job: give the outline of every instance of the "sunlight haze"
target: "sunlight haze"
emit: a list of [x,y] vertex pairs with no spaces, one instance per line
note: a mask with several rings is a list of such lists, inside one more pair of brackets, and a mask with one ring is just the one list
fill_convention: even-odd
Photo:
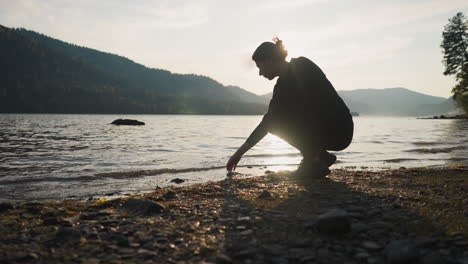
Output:
[[85,0],[81,1],[59,0],[0,0],[0,25],[16,28],[23,27],[68,42],[123,56],[149,67],[169,70],[176,73],[193,73],[208,76],[226,85],[235,85],[257,94],[265,94],[272,91],[274,83],[261,78],[250,56],[261,42],[271,40],[275,35],[282,39],[291,57],[306,56],[319,65],[327,75],[337,90],[348,90],[366,88],[380,88],[403,87],[422,93],[448,98],[455,83],[454,76],[443,76],[442,52],[440,46],[443,28],[450,18],[458,12],[468,13],[468,1],[461,0],[373,1],[369,0],[357,1],[292,0],[288,1],[267,0],[253,1],[176,0],[101,1]]

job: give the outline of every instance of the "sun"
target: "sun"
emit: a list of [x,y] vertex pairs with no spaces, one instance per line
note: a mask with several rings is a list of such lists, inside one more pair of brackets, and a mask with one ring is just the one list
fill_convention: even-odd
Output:
[[309,42],[305,37],[304,33],[294,32],[286,32],[284,33],[278,34],[278,38],[282,40],[286,50],[288,51],[288,56],[287,58],[289,59],[302,56],[306,56],[310,53],[311,49],[309,45],[308,44]]

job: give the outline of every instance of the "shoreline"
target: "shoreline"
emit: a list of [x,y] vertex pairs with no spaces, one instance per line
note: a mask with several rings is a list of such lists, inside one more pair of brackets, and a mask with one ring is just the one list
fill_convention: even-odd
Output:
[[[63,263],[189,263],[205,261],[215,263],[285,263],[289,262],[300,263],[400,263],[402,257],[426,263],[462,263],[468,260],[468,217],[466,192],[468,188],[468,168],[459,166],[433,169],[420,168],[380,171],[348,170],[335,170],[324,180],[295,180],[290,178],[288,172],[279,172],[257,177],[241,178],[234,176],[225,180],[192,186],[159,189],[147,194],[107,200],[101,199],[95,202],[73,201],[38,203],[24,203],[13,206],[6,204],[0,204],[0,231],[3,235],[0,245],[0,263],[46,262]],[[427,262],[438,258],[440,262]]]
[[[4,189],[0,193],[4,195],[0,199],[0,203],[9,203],[15,205],[19,205],[30,202],[39,203],[62,202],[68,201],[81,202],[92,202],[102,198],[107,199],[113,199],[144,195],[152,192],[156,189],[163,188],[163,189],[177,187],[191,187],[215,181],[221,181],[226,178],[225,166],[212,166],[214,167],[199,168],[167,169],[169,168],[147,170],[110,172],[98,174],[100,181],[93,182],[94,176],[80,176],[79,179],[84,179],[82,186],[76,186],[79,188],[68,193],[61,191],[57,188],[48,191],[43,187],[34,191],[19,191],[25,184],[42,182],[51,179],[33,179],[19,180],[25,182],[21,185],[16,185],[18,181],[0,181],[0,185],[4,184]],[[440,169],[447,168],[447,165],[413,166],[408,166],[405,164],[398,165],[402,159],[388,160],[386,164],[382,164],[378,166],[349,165],[343,166],[333,166],[332,171],[347,171],[352,172],[364,170],[371,172],[382,172],[391,170],[414,169]],[[238,167],[237,177],[257,177],[260,175],[279,172],[287,173],[293,171],[299,164],[270,164],[266,165],[262,164],[246,164]],[[421,148],[420,151],[424,153],[433,151],[430,149]],[[468,164],[457,162],[455,166],[468,166]],[[121,180],[133,180],[127,184]],[[64,182],[70,181],[70,178],[63,178]],[[10,195],[11,191],[13,193],[18,192],[18,194]],[[61,182],[62,178],[54,178]],[[183,180],[177,183],[173,181],[178,180]],[[106,179],[112,181],[106,183]]]
[[436,115],[432,117],[419,117],[416,119],[424,119],[441,120],[450,120],[454,119],[463,120],[468,120],[468,114],[462,114],[453,116],[443,115]]

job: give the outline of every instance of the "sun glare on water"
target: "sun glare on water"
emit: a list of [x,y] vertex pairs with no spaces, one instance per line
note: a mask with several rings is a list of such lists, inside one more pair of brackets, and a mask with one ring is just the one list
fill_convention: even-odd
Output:
[[266,150],[270,155],[264,163],[274,166],[274,171],[283,170],[291,170],[291,166],[296,166],[300,161],[302,157],[301,156],[296,149],[291,146],[286,142],[280,138],[270,134],[265,138]]

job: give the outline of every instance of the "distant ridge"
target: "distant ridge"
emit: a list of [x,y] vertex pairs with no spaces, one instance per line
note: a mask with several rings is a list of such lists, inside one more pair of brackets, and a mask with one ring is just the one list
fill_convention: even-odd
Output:
[[[374,89],[341,90],[337,92],[339,93],[352,112],[357,112],[361,115],[379,115],[402,116],[420,116],[444,114],[454,111],[456,108],[454,101],[450,98],[437,97],[420,93],[405,88],[398,87],[394,88]],[[272,92],[261,96],[265,98],[271,98]]]
[[127,113],[150,114],[263,114],[267,108],[265,100],[261,97],[235,86],[225,86],[208,77],[191,74],[175,74],[165,70],[148,68],[124,57],[67,43],[26,29],[9,29],[0,25],[0,69],[2,73],[0,80],[0,112],[39,113]]
[[362,89],[346,91],[342,90],[337,92],[344,98],[351,110],[366,115],[385,115],[408,116],[418,116],[425,115],[444,114],[457,109],[452,99],[450,98],[437,97],[416,92],[405,88],[398,87],[396,88],[374,89]]

